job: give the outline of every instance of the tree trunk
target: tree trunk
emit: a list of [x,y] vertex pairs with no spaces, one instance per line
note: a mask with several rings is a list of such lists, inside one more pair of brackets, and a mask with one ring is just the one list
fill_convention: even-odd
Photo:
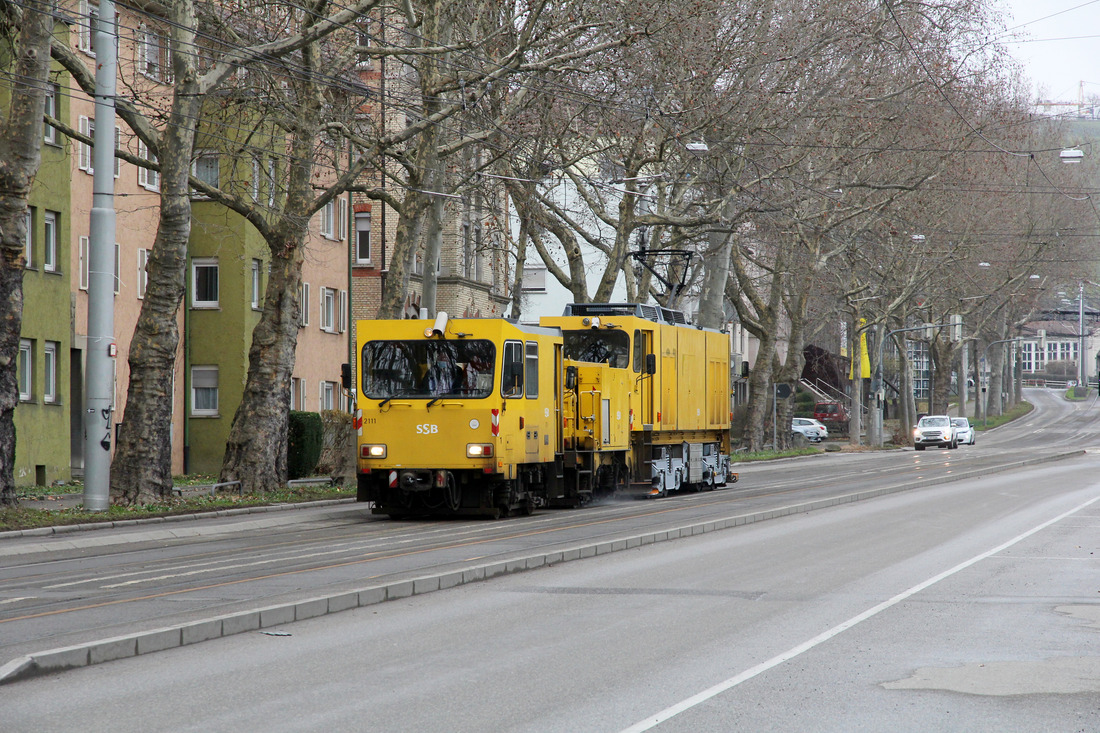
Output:
[[291,238],[283,248],[273,243],[271,271],[266,289],[264,311],[254,331],[249,354],[249,368],[242,400],[235,414],[227,444],[220,482],[239,481],[245,494],[277,489],[285,484],[287,473],[287,423],[290,404],[290,389],[298,331],[301,305],[298,300],[303,254],[297,238]]
[[771,412],[773,360],[777,345],[774,327],[765,331],[766,337],[761,339],[754,368],[750,374],[749,387],[749,398],[745,431],[750,451],[758,451],[762,449],[765,441],[764,430],[765,423]]
[[[7,117],[0,122],[0,507],[17,505],[14,483],[14,462],[16,442],[14,412],[19,400],[18,377],[17,373],[20,335],[22,329],[25,220],[27,201],[40,164],[43,135],[43,111],[50,56],[49,50],[54,21],[52,15],[36,8],[23,11],[13,48],[15,57],[11,77],[14,81]],[[2,21],[6,30],[14,28],[6,19]]]
[[932,392],[935,397],[934,405],[943,407],[942,411],[937,411],[938,414],[949,414],[951,375],[955,350],[951,348],[951,344],[936,338],[930,343],[930,356],[934,365]]
[[911,373],[912,366],[909,359],[905,339],[899,341],[895,335],[895,343],[898,349],[899,359],[899,381],[900,393],[898,402],[899,406],[899,413],[898,418],[903,437],[907,442],[912,434],[916,413],[913,392],[913,385]]
[[[439,272],[436,264],[440,262],[443,245],[444,212],[444,199],[440,196],[434,196],[430,206],[424,240],[425,241],[421,308],[425,311],[428,319],[434,319],[437,313],[437,288]],[[444,184],[442,175],[438,173],[435,177],[437,187],[433,190],[440,190]]]
[[862,421],[862,393],[863,389],[862,364],[862,332],[859,328],[859,319],[856,319],[856,326],[852,329],[853,337],[851,367],[852,371],[851,386],[851,406],[849,424],[849,445],[857,446],[861,445]]
[[1003,367],[1004,361],[1004,355],[1003,344],[995,344],[990,351],[990,376],[986,407],[986,417],[996,417],[1002,414]]
[[[726,322],[725,303],[726,284],[729,278],[730,254],[734,241],[734,235],[729,232],[713,232],[710,237],[706,260],[707,266],[705,270],[699,301],[700,308],[699,325],[708,328],[722,328]],[[729,222],[722,220],[721,226],[729,228]]]
[[[191,225],[191,208],[189,178],[197,122],[201,107],[193,55],[178,53],[172,55],[176,81],[171,114],[159,147],[161,197],[158,230],[146,268],[147,288],[128,354],[129,374],[127,401],[111,471],[111,491],[113,503],[129,505],[165,499],[171,496],[173,376],[180,337],[177,316],[185,292],[187,252]],[[176,48],[190,48],[194,41],[195,19],[191,0],[177,0],[170,5]]]

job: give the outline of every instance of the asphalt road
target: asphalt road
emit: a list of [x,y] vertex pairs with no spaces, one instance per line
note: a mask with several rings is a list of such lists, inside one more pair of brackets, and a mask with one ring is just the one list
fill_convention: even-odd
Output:
[[[326,595],[435,572],[596,543],[724,517],[751,516],[765,519],[770,511],[802,507],[808,502],[924,483],[930,491],[946,477],[988,476],[992,485],[1016,481],[1023,475],[1051,476],[1091,460],[1046,465],[1032,473],[1017,466],[1095,444],[1096,405],[1090,403],[1065,403],[1048,392],[1036,391],[1029,396],[1040,408],[1024,422],[979,437],[979,445],[956,450],[842,455],[742,467],[742,482],[727,490],[655,501],[610,504],[577,512],[541,512],[532,517],[499,522],[392,522],[373,517],[354,505],[259,519],[209,520],[170,528],[159,526],[85,533],[78,536],[5,540],[0,547],[0,663],[21,654],[283,602]],[[471,593],[503,580],[496,580],[443,594]],[[675,554],[683,539],[653,549]],[[715,535],[745,535],[748,527]]]
[[662,501],[610,503],[577,511],[539,511],[534,517],[499,521],[396,522],[370,515],[365,506],[353,504],[273,515],[239,517],[0,541],[0,663],[29,652],[269,605],[355,590],[373,584],[462,569],[474,563],[497,562],[726,517],[749,516],[820,500],[939,481],[946,477],[989,472],[1092,445],[1098,410],[1088,409],[1093,403],[1068,403],[1038,389],[1031,395],[1038,408],[1026,421],[979,437],[979,445],[955,450],[826,455],[813,458],[740,466],[741,482],[722,491],[671,497]]
[[[22,681],[0,688],[0,717],[5,731],[119,731],[360,730],[537,731],[717,730],[912,731],[1098,730],[1100,681],[1100,459],[1091,455],[975,476],[710,533],[625,550],[251,633]],[[852,482],[862,469],[872,483],[893,475],[878,462],[890,457],[918,471],[963,471],[967,460],[986,465],[982,453],[1011,456],[1085,446],[1093,439],[1086,411],[1052,403],[1024,440],[1023,426],[979,439],[978,450],[891,454],[862,460],[802,462],[809,492],[824,490],[833,465]],[[403,525],[393,529],[428,546],[424,533],[450,535],[462,528],[510,526],[520,545],[538,527],[552,536],[558,529],[506,523]],[[768,496],[734,498],[735,491],[686,497],[683,505],[730,511],[711,500],[789,502],[795,499],[783,478]],[[615,507],[571,514],[572,527],[587,519],[589,532],[611,533],[623,519]],[[636,508],[632,521],[655,522],[660,502]],[[447,553],[440,543],[424,554]]]

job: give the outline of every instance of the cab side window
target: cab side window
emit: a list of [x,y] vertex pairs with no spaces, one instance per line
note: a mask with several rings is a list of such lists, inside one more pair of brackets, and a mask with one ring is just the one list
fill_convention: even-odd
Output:
[[504,342],[501,390],[504,397],[522,397],[524,384],[524,360],[523,343],[518,341],[508,341]]
[[534,398],[538,396],[538,346],[536,342],[526,342],[526,358],[525,362],[526,372],[526,398]]

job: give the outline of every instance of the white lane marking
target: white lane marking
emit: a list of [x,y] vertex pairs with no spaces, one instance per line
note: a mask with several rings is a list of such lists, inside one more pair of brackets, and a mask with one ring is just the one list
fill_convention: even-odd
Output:
[[0,605],[4,604],[13,603],[25,600],[32,600],[37,597],[17,597],[8,599],[0,600]]
[[959,564],[914,586],[771,659],[766,661],[640,721],[625,729],[620,733],[638,733],[648,730],[681,713],[814,648],[862,622],[882,612],[939,582],[1007,549],[1029,537],[1074,514],[1100,500],[1098,496],[1029,530],[1008,541]]

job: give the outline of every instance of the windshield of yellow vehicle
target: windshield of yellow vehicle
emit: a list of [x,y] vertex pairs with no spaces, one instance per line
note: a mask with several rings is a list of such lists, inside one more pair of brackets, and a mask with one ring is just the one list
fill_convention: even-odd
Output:
[[566,358],[586,362],[605,362],[616,368],[625,368],[629,367],[630,346],[628,334],[620,330],[585,330],[581,331],[565,331],[563,351]]
[[384,399],[397,397],[424,398],[444,397],[485,398],[493,391],[494,377],[495,345],[489,340],[436,341],[420,340],[369,341],[362,349],[362,388],[364,396],[374,399]]

